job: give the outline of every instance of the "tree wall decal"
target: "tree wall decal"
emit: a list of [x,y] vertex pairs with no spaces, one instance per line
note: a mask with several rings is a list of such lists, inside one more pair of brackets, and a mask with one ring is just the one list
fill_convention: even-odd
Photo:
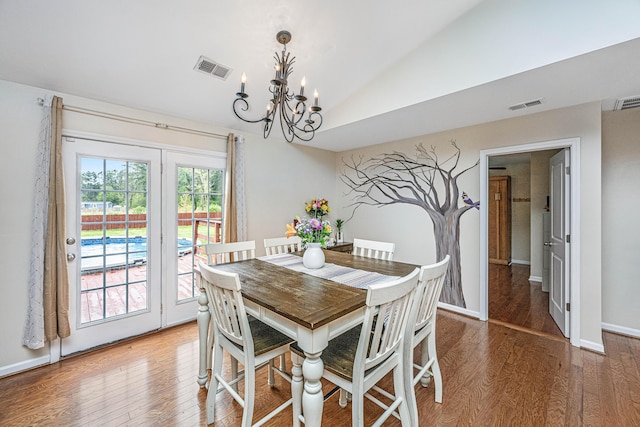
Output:
[[442,260],[447,253],[451,258],[449,268],[441,296],[441,301],[464,308],[466,305],[462,289],[459,236],[460,232],[460,219],[463,214],[476,206],[466,204],[458,208],[461,193],[458,187],[458,177],[477,166],[479,161],[467,168],[457,171],[461,152],[453,139],[451,143],[455,152],[441,163],[433,146],[428,150],[423,147],[422,143],[416,146],[416,155],[414,159],[401,152],[385,153],[365,161],[361,157],[357,160],[352,157],[349,162],[343,160],[344,168],[341,174],[341,181],[351,189],[345,194],[353,199],[353,203],[348,206],[354,208],[353,215],[360,206],[386,206],[401,203],[414,205],[424,209],[432,220],[436,242],[436,252],[437,260]]

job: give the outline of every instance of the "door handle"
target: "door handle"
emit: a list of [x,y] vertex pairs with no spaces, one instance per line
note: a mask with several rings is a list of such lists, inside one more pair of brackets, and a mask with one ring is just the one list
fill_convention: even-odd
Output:
[[551,242],[544,242],[544,244],[543,242],[544,246],[551,246],[554,244]]

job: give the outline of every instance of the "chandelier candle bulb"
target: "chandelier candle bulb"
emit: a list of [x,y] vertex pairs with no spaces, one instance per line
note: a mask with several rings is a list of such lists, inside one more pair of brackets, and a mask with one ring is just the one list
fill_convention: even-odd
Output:
[[239,92],[244,93],[245,91],[246,75],[243,71],[241,78],[241,91]]
[[304,76],[301,81],[300,96],[303,96],[304,94],[304,88],[306,83],[306,79]]
[[319,94],[317,90],[317,88],[314,92],[314,106],[316,107],[318,106],[318,102]]

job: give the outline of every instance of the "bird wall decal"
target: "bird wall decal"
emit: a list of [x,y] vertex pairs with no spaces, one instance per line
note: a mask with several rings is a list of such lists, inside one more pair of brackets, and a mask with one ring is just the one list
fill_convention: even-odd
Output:
[[479,203],[477,203],[470,199],[466,192],[463,192],[461,197],[465,205],[474,207],[479,210]]

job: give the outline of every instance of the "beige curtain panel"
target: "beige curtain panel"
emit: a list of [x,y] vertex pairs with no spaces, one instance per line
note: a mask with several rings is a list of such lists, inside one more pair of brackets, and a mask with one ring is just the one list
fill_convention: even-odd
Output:
[[236,160],[235,137],[233,133],[230,133],[227,138],[227,157],[226,164],[225,187],[224,197],[225,197],[223,216],[224,214],[223,229],[223,243],[238,242],[237,225],[236,188],[236,172],[235,168]]
[[49,176],[48,223],[45,248],[45,263],[43,289],[44,320],[45,336],[48,341],[54,341],[57,337],[64,338],[70,336],[70,331],[68,314],[69,310],[69,286],[65,245],[66,233],[65,220],[66,222],[65,197],[62,152],[62,111],[63,107],[62,98],[54,97],[51,114],[51,158]]
[[69,308],[69,287],[66,262],[65,237],[65,201],[61,146],[62,114],[63,103],[61,98],[49,95],[45,98],[38,154],[38,175],[36,175],[34,208],[32,224],[32,250],[29,279],[29,301],[22,341],[25,346],[32,349],[43,348],[46,341],[52,341],[59,337],[63,338],[70,335],[68,314]]

